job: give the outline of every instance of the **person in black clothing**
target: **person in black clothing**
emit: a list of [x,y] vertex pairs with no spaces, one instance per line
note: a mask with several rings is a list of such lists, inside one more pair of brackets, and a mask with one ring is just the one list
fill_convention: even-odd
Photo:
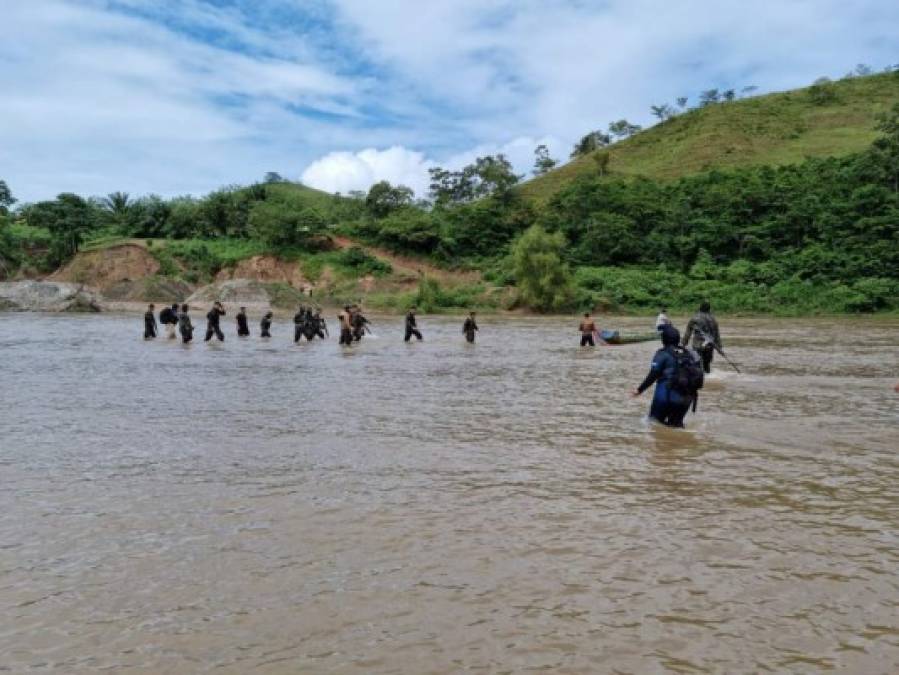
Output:
[[328,334],[328,331],[325,319],[321,316],[320,311],[317,310],[314,314],[315,329],[315,333],[320,339],[324,340]]
[[181,312],[178,319],[179,331],[182,337],[184,343],[192,342],[193,326],[188,313],[190,307],[186,304],[182,304],[181,308]]
[[176,339],[176,329],[178,322],[178,304],[176,303],[169,307],[163,308],[159,315],[159,323],[166,327],[167,337],[170,339]]
[[722,349],[719,327],[716,319],[711,313],[710,303],[706,301],[701,303],[699,310],[689,321],[684,335],[682,344],[686,347],[690,341],[691,335],[693,339],[692,346],[699,354],[702,360],[703,369],[706,374],[710,373],[712,362],[716,348]]
[[245,307],[240,307],[240,309],[236,316],[237,330],[237,336],[249,336],[250,332],[248,326],[248,321]]
[[157,325],[154,313],[155,306],[152,303],[148,305],[148,310],[144,316],[144,339],[154,339],[157,335]]
[[272,322],[273,313],[268,311],[264,316],[260,323],[260,328],[261,330],[260,337],[267,338],[271,338],[270,329]]
[[306,321],[307,309],[304,305],[300,305],[298,311],[294,316],[293,323],[294,321],[294,342],[299,343],[303,335],[303,331]]
[[309,342],[313,341],[318,332],[318,323],[311,308],[305,314],[302,330],[303,335],[306,339]]
[[353,339],[358,342],[362,339],[366,330],[366,325],[370,323],[366,317],[361,313],[361,309],[357,304],[352,309],[352,317]]
[[468,343],[475,343],[475,334],[479,329],[475,320],[476,314],[473,310],[465,321],[463,325],[462,331]]
[[220,317],[225,315],[226,313],[221,303],[217,301],[206,315],[207,319],[207,328],[204,342],[208,342],[214,334],[220,342],[224,341],[224,335],[220,326]]
[[421,333],[417,328],[416,315],[417,307],[412,307],[407,314],[405,318],[405,336],[404,341],[409,342],[413,335],[420,341],[424,338]]
[[684,427],[683,420],[693,402],[693,397],[673,389],[672,384],[677,373],[678,367],[675,351],[680,340],[679,332],[672,326],[666,326],[660,331],[663,347],[655,353],[650,370],[643,382],[631,394],[635,398],[655,383],[655,389],[649,415],[653,419],[667,426],[680,428]]

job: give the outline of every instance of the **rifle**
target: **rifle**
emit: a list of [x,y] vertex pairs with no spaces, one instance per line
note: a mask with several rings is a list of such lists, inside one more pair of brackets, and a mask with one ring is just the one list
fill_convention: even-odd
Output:
[[741,374],[740,370],[734,362],[732,362],[724,352],[710,336],[700,329],[696,328],[693,330],[704,340],[706,344],[711,344],[716,352],[739,374]]

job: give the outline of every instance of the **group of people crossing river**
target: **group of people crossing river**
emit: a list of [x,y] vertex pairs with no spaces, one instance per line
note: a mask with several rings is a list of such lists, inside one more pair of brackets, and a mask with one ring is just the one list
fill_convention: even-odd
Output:
[[[188,305],[175,303],[162,309],[159,314],[158,323],[155,313],[155,305],[151,303],[144,315],[144,340],[157,338],[160,324],[164,326],[168,339],[176,339],[179,334],[183,343],[193,342],[194,328]],[[293,339],[296,344],[305,338],[308,343],[317,338],[323,340],[330,336],[326,321],[318,308],[301,305],[293,318],[294,330]],[[371,334],[370,323],[358,305],[346,305],[337,317],[340,330],[339,345],[350,346],[362,340],[366,333]],[[220,342],[226,340],[221,325],[221,317],[225,316],[226,312],[221,302],[216,301],[206,315],[207,325],[204,341],[209,341],[214,337]],[[411,307],[405,317],[405,341],[409,342],[413,337],[420,341],[424,340],[417,324],[417,307]],[[463,322],[462,333],[468,343],[474,343],[476,334],[479,330],[476,320],[476,312],[471,311]],[[235,317],[238,337],[250,337],[250,332],[246,308],[241,306]],[[274,315],[270,310],[260,320],[260,338],[271,338],[271,329]]]
[[[716,352],[727,358],[723,351],[719,327],[708,302],[702,302],[698,312],[688,321],[683,338],[671,321],[664,307],[658,315],[655,327],[662,344],[653,357],[649,372],[642,382],[631,393],[636,398],[651,386],[656,385],[649,413],[650,418],[667,426],[682,427],[684,418],[691,408],[695,411],[699,394]],[[168,339],[176,339],[179,334],[184,343],[192,342],[194,329],[188,304],[176,304],[161,310],[157,324],[154,305],[150,304],[144,316],[144,338],[149,340],[157,337],[159,324],[164,325]],[[319,308],[301,305],[293,318],[293,342],[324,340],[330,336],[326,321]],[[371,323],[358,305],[346,305],[338,316],[340,345],[350,347],[371,333]],[[216,301],[206,315],[205,341],[225,339],[220,319],[227,314],[222,303]],[[605,343],[608,331],[599,331],[592,316],[586,312],[578,327],[581,336],[580,347],[594,347],[597,340]],[[404,341],[424,340],[417,322],[417,309],[413,307],[406,313]],[[462,332],[467,343],[474,343],[479,328],[473,310],[464,320]],[[238,337],[249,337],[250,333],[246,307],[241,307],[235,317]],[[270,310],[260,320],[260,338],[271,338],[273,314]],[[738,371],[736,365],[727,360]]]

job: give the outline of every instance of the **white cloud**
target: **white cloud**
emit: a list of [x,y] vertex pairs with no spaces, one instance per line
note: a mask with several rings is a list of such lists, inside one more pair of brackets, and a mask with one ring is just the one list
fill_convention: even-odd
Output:
[[356,152],[333,152],[313,162],[302,174],[302,180],[306,185],[331,192],[347,193],[353,190],[366,190],[375,183],[384,180],[394,185],[404,185],[411,188],[420,196],[426,195],[428,182],[428,169],[436,164],[425,158],[423,153],[398,146],[394,146],[383,151],[371,148]]

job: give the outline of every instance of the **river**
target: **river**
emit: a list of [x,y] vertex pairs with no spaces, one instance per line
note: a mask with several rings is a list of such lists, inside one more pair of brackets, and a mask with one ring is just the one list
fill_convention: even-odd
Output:
[[[745,369],[739,377],[718,360],[685,431],[652,428],[644,420],[651,392],[634,401],[627,394],[645,375],[655,343],[579,349],[575,319],[483,317],[477,345],[464,344],[458,318],[422,317],[423,343],[403,344],[401,318],[376,318],[374,336],[348,351],[331,341],[293,346],[288,321],[275,323],[273,340],[238,340],[229,314],[224,345],[141,340],[142,318],[120,315],[52,315],[0,313],[0,378],[0,669],[14,672],[247,673],[572,673],[899,672],[899,403],[899,319],[733,319],[721,321],[725,346]],[[652,321],[627,318],[601,322],[635,330]]]

